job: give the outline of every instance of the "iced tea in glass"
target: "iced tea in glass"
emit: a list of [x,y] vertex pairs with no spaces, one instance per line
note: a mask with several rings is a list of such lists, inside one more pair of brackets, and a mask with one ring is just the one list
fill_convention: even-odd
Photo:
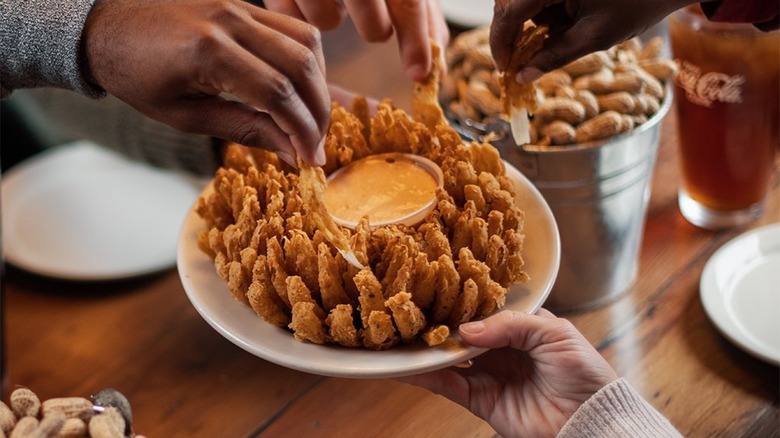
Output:
[[746,224],[762,214],[780,140],[780,32],[761,32],[750,24],[731,24],[710,22],[696,5],[671,14],[668,21],[672,55],[679,66],[679,73],[675,81],[675,97],[678,115],[682,185],[678,196],[681,213],[688,221],[702,228],[715,229]]

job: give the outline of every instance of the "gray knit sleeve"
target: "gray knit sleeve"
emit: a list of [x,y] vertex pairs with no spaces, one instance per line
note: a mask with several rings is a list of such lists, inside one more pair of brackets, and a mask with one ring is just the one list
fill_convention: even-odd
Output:
[[630,385],[625,379],[619,379],[600,390],[584,403],[567,422],[559,433],[557,438],[678,438],[682,436],[667,419],[641,397]]
[[101,96],[103,92],[86,81],[80,69],[80,48],[82,31],[87,17],[95,0],[0,0],[0,91],[0,97],[7,97],[14,89],[42,87],[52,87],[69,89],[93,97]]

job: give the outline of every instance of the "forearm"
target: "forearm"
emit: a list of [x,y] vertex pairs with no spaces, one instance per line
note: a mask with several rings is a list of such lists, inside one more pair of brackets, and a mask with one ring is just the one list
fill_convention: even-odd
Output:
[[572,416],[559,433],[558,438],[593,438],[604,437],[627,438],[677,438],[681,436],[671,423],[646,401],[623,379],[618,379],[603,388],[584,403]]
[[82,29],[93,4],[94,0],[69,0],[53,2],[46,0],[28,0],[22,1],[0,0],[0,14],[3,18],[0,27],[0,51],[2,58],[0,65],[0,97],[7,97],[14,89],[41,87],[52,87],[70,89],[89,96],[96,97],[102,94],[101,90],[89,84],[82,73],[81,40]]

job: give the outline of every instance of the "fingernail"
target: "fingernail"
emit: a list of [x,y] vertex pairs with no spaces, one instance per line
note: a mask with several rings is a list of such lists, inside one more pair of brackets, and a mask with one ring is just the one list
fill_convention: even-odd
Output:
[[406,73],[409,78],[415,81],[421,81],[425,79],[428,75],[428,71],[420,65],[413,65],[406,68]]
[[326,156],[324,147],[326,139],[324,136],[320,142],[315,151],[315,155],[314,160],[316,166],[324,166],[326,163]]
[[480,333],[484,331],[485,325],[483,321],[474,321],[462,324],[461,324],[458,329],[465,334],[470,335],[475,335]]
[[540,78],[544,74],[540,70],[533,67],[529,67],[522,70],[517,74],[516,78],[517,82],[522,83],[530,83]]
[[280,151],[276,151],[277,156],[282,160],[294,168],[297,168],[297,164],[295,159],[292,155],[287,152],[279,150]]

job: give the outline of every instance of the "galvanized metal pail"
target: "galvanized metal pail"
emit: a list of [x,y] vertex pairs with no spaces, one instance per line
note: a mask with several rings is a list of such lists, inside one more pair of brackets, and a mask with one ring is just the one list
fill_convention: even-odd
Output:
[[667,93],[659,111],[647,121],[630,132],[603,141],[569,146],[518,146],[513,142],[506,123],[500,122],[485,127],[467,123],[456,126],[464,137],[473,137],[475,132],[494,132],[499,139],[491,141],[499,150],[504,159],[519,169],[536,186],[550,206],[558,225],[561,241],[561,264],[558,276],[544,307],[559,311],[582,310],[599,306],[616,299],[629,289],[636,277],[638,269],[638,256],[641,245],[653,171],[660,137],[660,122],[670,109],[673,91],[667,86]]

